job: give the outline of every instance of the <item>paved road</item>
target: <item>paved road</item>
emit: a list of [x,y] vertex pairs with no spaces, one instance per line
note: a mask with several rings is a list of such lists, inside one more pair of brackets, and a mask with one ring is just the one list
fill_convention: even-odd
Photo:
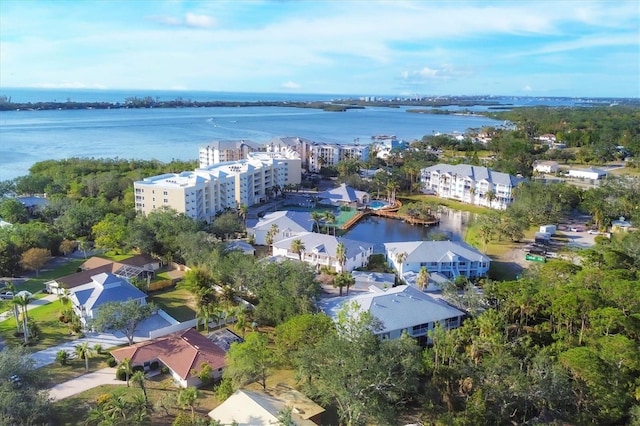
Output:
[[123,385],[127,382],[116,380],[116,368],[107,368],[86,374],[66,382],[56,385],[48,390],[50,398],[55,401],[63,399],[85,391],[101,385],[109,384],[118,385]]

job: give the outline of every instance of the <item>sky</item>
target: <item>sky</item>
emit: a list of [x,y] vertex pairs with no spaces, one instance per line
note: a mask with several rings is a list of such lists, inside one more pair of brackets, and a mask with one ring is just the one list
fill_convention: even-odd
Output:
[[144,0],[78,1],[0,0],[0,87],[183,90],[242,92],[380,95],[491,95],[598,97],[640,97],[640,2],[623,0],[516,1],[436,1],[242,0],[216,1]]

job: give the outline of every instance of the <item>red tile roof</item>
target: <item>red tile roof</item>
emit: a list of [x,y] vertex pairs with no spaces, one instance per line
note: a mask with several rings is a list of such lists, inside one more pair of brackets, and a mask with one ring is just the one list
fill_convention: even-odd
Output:
[[192,328],[187,330],[174,333],[155,339],[143,342],[127,347],[115,350],[111,352],[115,359],[120,362],[126,358],[131,360],[132,365],[141,365],[148,361],[159,360],[185,380],[191,376],[191,370],[199,370],[202,364],[208,364],[214,371],[225,366],[225,352],[206,337]]

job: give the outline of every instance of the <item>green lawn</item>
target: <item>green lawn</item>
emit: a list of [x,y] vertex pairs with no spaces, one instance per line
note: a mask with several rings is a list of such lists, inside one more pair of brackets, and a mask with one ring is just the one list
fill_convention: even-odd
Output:
[[[48,376],[49,386],[52,387],[57,384],[65,382],[83,375],[87,373],[85,369],[85,360],[77,358],[68,361],[67,365],[61,365],[57,363],[52,364],[45,367]],[[89,358],[89,372],[93,372],[108,367],[107,360],[111,358],[110,351],[117,348],[110,348],[102,353]]]
[[80,265],[86,261],[83,259],[74,259],[66,263],[55,268],[55,269],[43,271],[39,273],[38,277],[30,279],[23,283],[16,284],[16,290],[19,291],[26,290],[34,294],[43,290],[44,290],[44,283],[48,281],[75,273]]
[[464,211],[480,214],[484,214],[492,210],[488,208],[460,202],[431,195],[419,194],[413,195],[403,195],[399,197],[402,202],[406,204],[408,202],[420,202],[435,203],[455,210]]
[[[39,336],[30,347],[34,351],[42,350],[52,346],[58,345],[78,338],[78,335],[70,335],[66,324],[61,323],[58,318],[61,307],[60,303],[56,301],[30,310],[28,312],[29,318],[36,322],[40,328],[40,332]],[[16,319],[12,317],[0,323],[0,336],[11,346],[20,345],[23,341],[21,337],[13,336],[16,329]]]
[[194,319],[196,315],[195,302],[193,295],[188,290],[184,289],[171,288],[167,290],[151,293],[149,296],[149,300],[153,302],[167,313],[180,322],[186,321]]

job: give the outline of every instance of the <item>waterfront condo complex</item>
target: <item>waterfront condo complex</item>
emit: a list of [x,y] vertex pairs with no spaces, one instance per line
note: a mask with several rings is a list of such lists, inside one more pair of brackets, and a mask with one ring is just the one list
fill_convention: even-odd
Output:
[[513,189],[525,179],[504,173],[494,171],[484,167],[461,164],[457,165],[438,164],[421,170],[421,178],[424,193],[432,193],[440,197],[453,199],[463,202],[498,209],[504,209],[513,202]]
[[189,217],[199,220],[211,221],[220,212],[229,208],[236,208],[241,205],[250,206],[267,200],[271,194],[287,185],[299,184],[301,179],[301,167],[299,158],[289,158],[276,153],[257,152],[248,154],[248,158],[241,160],[221,163],[199,168],[193,171],[166,174],[150,177],[134,182],[136,211],[145,214],[160,208],[170,208],[182,213]]

